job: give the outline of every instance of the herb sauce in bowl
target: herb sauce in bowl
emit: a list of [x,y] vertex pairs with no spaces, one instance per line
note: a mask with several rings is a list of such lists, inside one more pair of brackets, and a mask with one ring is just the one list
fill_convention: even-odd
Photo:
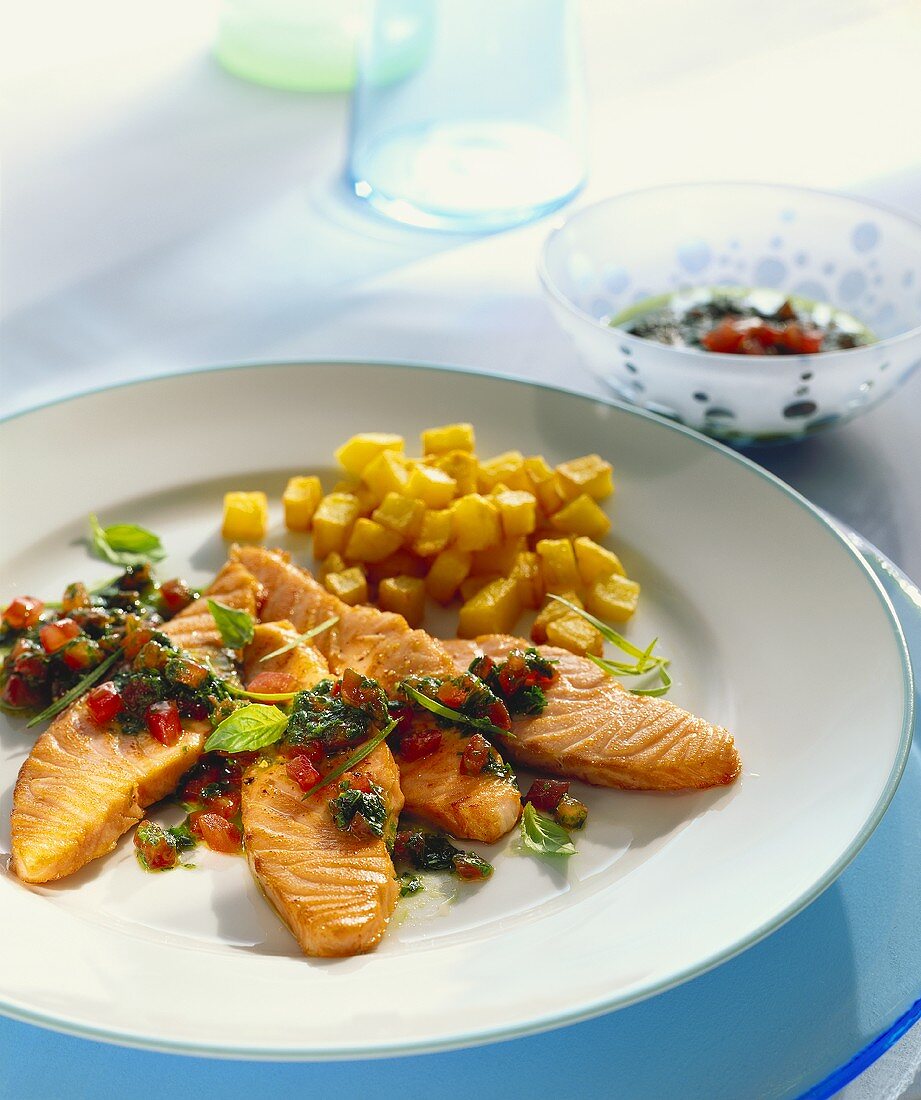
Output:
[[720,286],[682,291],[646,299],[607,319],[608,324],[636,336],[670,346],[687,347],[708,352],[749,355],[799,355],[852,348],[876,342],[873,333],[850,315],[827,304],[785,294],[769,289]]

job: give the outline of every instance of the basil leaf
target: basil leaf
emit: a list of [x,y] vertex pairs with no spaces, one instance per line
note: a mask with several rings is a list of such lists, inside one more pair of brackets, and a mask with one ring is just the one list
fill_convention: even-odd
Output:
[[525,847],[542,855],[550,855],[571,856],[577,852],[568,832],[554,820],[537,812],[531,802],[525,806],[521,821],[521,837]]
[[278,707],[255,703],[240,708],[223,720],[211,734],[204,747],[206,751],[220,751],[232,753],[256,750],[275,743],[281,738],[288,724],[288,717]]
[[254,633],[254,621],[252,616],[245,611],[229,607],[214,600],[208,598],[207,603],[221,636],[224,646],[233,649],[240,649],[252,641]]
[[100,557],[116,565],[126,566],[158,561],[166,556],[160,538],[152,532],[140,526],[128,524],[116,524],[103,528],[95,514],[89,516],[92,546]]

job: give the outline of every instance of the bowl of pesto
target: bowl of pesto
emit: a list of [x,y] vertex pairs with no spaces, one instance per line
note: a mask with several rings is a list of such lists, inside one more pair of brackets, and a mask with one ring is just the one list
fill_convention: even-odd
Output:
[[900,213],[848,196],[780,185],[726,183],[669,185],[613,197],[577,211],[549,234],[541,255],[538,273],[554,314],[573,339],[587,366],[623,399],[718,438],[740,445],[794,440],[857,416],[888,396],[921,362],[921,225]]

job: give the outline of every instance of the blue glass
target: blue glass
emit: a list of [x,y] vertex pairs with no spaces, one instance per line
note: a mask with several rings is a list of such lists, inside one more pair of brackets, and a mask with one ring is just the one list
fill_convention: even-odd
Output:
[[577,193],[585,181],[584,130],[584,92],[574,3],[562,0],[376,0],[360,55],[358,77],[353,97],[349,182],[356,194],[393,219],[419,226],[466,232],[489,231],[525,222],[558,208]]

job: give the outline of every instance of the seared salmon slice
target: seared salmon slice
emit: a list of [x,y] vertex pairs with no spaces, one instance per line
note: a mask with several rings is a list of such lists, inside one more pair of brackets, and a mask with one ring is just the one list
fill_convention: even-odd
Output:
[[[506,752],[517,763],[602,786],[650,790],[674,790],[711,787],[728,784],[739,775],[741,764],[732,736],[725,729],[706,722],[665,699],[632,694],[590,661],[556,647],[536,646],[541,655],[557,662],[558,680],[546,690],[547,706],[540,716],[513,720],[514,739],[503,739]],[[532,643],[506,635],[487,635],[472,641],[456,640],[443,643],[460,669],[466,669],[474,657],[484,653],[499,662],[513,649],[527,647]]]
[[[266,591],[261,617],[277,616],[290,619],[297,630],[305,631],[338,614],[340,622],[314,639],[336,673],[349,666],[378,681],[389,694],[408,675],[447,677],[455,676],[454,664],[442,644],[423,631],[410,629],[403,617],[368,606],[349,607],[327,592],[312,576],[291,563],[283,553],[258,547],[237,547],[230,554],[258,579]],[[513,828],[521,814],[520,796],[513,779],[486,773],[470,777],[460,773],[459,762],[466,738],[455,729],[444,729],[441,747],[434,753],[412,763],[397,757],[406,809],[456,836],[491,843]]]
[[[242,812],[245,851],[255,878],[307,955],[325,957],[351,956],[374,949],[385,931],[399,893],[392,862],[384,838],[355,836],[336,827],[328,803],[338,793],[339,785],[361,773],[383,789],[388,811],[385,837],[391,834],[403,803],[397,767],[387,746],[382,744],[352,771],[305,800],[301,788],[288,774],[283,759],[269,765],[254,764],[243,777]],[[263,663],[259,658],[291,640],[297,633],[290,623],[259,624],[245,655],[244,675],[248,677],[262,670],[284,672],[295,677],[297,689],[311,688],[328,673],[326,663],[313,648],[304,645]]]
[[[210,722],[183,720],[183,734],[174,746],[165,746],[145,732],[130,735],[121,733],[117,720],[102,728],[91,719],[82,698],[59,715],[39,738],[20,771],[14,792],[11,820],[12,846],[11,869],[24,881],[36,883],[62,878],[114,848],[117,839],[141,819],[144,809],[173,791],[181,775],[196,762],[211,729]],[[218,648],[222,644],[204,598],[190,605],[162,628],[175,645],[201,652]],[[256,613],[258,589],[257,581],[240,565],[231,562],[223,567],[208,592],[221,602]]]

